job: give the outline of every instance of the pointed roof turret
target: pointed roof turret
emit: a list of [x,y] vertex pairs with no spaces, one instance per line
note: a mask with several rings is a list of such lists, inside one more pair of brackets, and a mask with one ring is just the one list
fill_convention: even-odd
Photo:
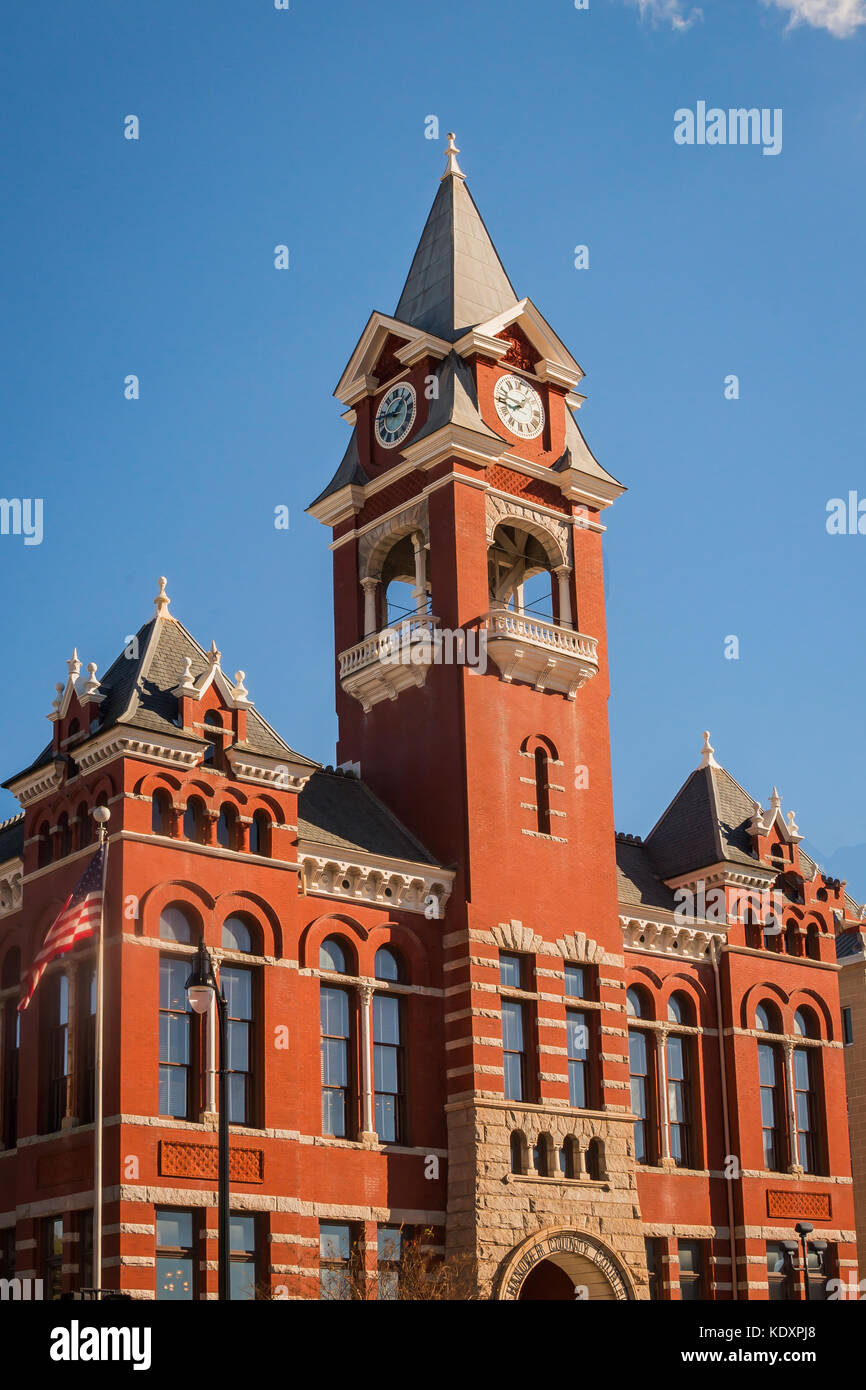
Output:
[[420,240],[394,315],[399,320],[453,343],[473,326],[484,323],[515,305],[519,301],[456,160],[458,151],[452,133],[448,134],[447,165]]

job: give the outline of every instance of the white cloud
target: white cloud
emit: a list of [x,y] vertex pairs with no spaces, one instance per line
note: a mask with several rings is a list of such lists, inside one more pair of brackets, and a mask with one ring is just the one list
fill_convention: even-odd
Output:
[[866,0],[763,0],[763,4],[772,5],[790,13],[789,27],[802,23],[824,29],[837,38],[851,37],[859,27],[866,25]]
[[639,7],[642,18],[648,18],[654,23],[667,23],[676,30],[688,29],[697,19],[703,18],[700,8],[692,8],[686,13],[684,9],[684,0],[628,0]]

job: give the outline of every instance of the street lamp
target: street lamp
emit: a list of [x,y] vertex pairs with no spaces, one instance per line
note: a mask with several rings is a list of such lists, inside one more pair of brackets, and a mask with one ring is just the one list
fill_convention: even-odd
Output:
[[186,982],[186,991],[191,1010],[200,1015],[207,1013],[212,995],[215,1000],[218,1013],[218,1074],[219,1078],[218,1109],[218,1297],[222,1302],[230,1299],[229,1223],[230,1219],[229,1184],[228,1051],[228,1004],[216,978],[212,960],[205,946],[200,943],[193,970]]
[[[807,1236],[813,1232],[814,1228],[811,1222],[801,1221],[794,1226],[800,1241],[790,1240],[782,1242],[792,1273],[803,1273],[806,1302],[811,1300],[808,1258],[810,1252],[815,1254],[819,1273],[824,1274],[824,1255],[827,1249],[827,1242],[819,1239],[807,1243]],[[797,1256],[801,1252],[801,1264],[797,1263]]]

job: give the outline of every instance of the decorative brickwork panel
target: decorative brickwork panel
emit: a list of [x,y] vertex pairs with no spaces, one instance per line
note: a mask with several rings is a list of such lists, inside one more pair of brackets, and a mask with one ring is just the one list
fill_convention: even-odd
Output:
[[[216,1181],[218,1176],[218,1151],[215,1145],[160,1141],[160,1175]],[[229,1171],[231,1181],[243,1183],[259,1183],[263,1181],[264,1157],[262,1149],[230,1148]]]
[[568,515],[571,510],[565,501],[559,488],[554,485],[516,473],[499,464],[488,468],[487,479],[491,487],[503,492],[520,497],[529,502],[533,501]]
[[36,1162],[36,1183],[39,1188],[55,1187],[66,1184],[91,1181],[92,1152],[89,1146],[80,1146],[70,1150],[41,1157]]
[[829,1220],[831,1216],[831,1196],[828,1192],[805,1193],[793,1191],[778,1191],[768,1190],[767,1195],[768,1217]]
[[395,507],[417,496],[427,479],[420,479],[416,471],[398,479],[371,498],[358,514],[355,524],[360,527],[384,515]]
[[509,350],[502,360],[504,364],[515,366],[526,371],[532,372],[540,357],[518,325],[511,325],[496,336],[509,344]]

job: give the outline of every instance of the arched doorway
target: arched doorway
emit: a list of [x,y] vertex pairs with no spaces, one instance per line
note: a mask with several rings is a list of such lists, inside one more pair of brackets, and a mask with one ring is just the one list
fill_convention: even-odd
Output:
[[615,1255],[597,1238],[573,1229],[550,1228],[527,1239],[511,1253],[501,1270],[497,1284],[497,1297],[505,1300],[536,1301],[548,1300],[621,1301],[633,1299],[635,1294],[630,1277]]

